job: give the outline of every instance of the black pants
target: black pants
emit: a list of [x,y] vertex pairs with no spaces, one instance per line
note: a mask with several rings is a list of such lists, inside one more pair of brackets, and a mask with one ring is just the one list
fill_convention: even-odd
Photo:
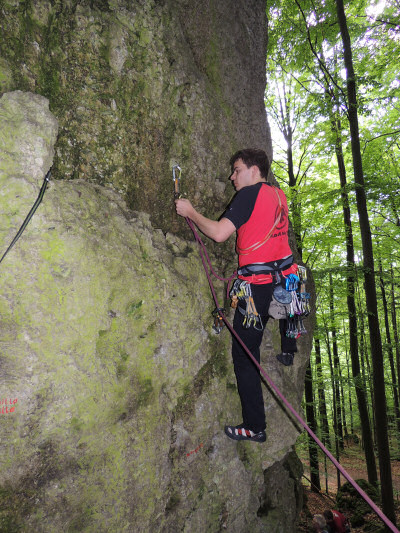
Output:
[[[264,430],[266,426],[264,404],[259,370],[237,341],[233,336],[232,347],[232,356],[239,394],[242,406],[243,423],[245,428],[257,432]],[[254,327],[246,328],[242,325],[244,315],[236,308],[233,325],[234,329],[256,360],[260,363],[260,347],[263,336],[263,331],[257,331]],[[252,294],[257,312],[261,315],[264,327],[268,320],[268,310],[271,302],[274,283],[259,285],[251,285]],[[286,337],[285,333],[287,328],[286,320],[280,320],[281,346],[282,352],[297,352],[296,339]]]

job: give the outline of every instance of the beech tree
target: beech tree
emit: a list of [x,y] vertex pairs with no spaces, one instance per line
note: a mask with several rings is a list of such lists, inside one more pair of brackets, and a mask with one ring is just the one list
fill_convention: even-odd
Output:
[[[398,67],[392,57],[400,57],[400,5],[393,0],[387,0],[385,10],[377,17],[371,9],[372,2],[360,0],[347,5],[345,14],[343,1],[277,0],[268,2],[271,23],[270,50],[273,56],[270,73],[278,63],[281,74],[268,94],[267,107],[272,123],[276,118],[271,108],[279,101],[276,95],[284,93],[280,84],[284,76],[286,85],[290,85],[290,99],[301,112],[290,116],[296,118],[292,145],[290,166],[287,148],[288,137],[284,135],[283,158],[278,147],[274,155],[279,161],[273,170],[282,183],[289,182],[289,169],[307,169],[306,178],[296,183],[297,211],[291,215],[301,219],[301,231],[296,231],[296,240],[300,241],[304,261],[313,268],[320,305],[329,316],[329,299],[325,294],[329,285],[329,274],[335,271],[332,301],[336,301],[332,315],[340,314],[335,333],[339,370],[346,364],[348,339],[352,372],[350,380],[346,372],[336,372],[340,391],[336,391],[336,402],[339,398],[347,415],[342,390],[352,385],[357,398],[358,414],[352,421],[356,429],[361,420],[362,438],[366,448],[366,460],[369,480],[376,484],[377,478],[373,444],[375,438],[378,450],[384,512],[394,521],[390,468],[389,431],[386,413],[398,412],[394,390],[400,390],[400,361],[396,301],[398,294],[400,247],[399,225],[400,201],[400,131],[394,126],[400,123]],[[374,259],[379,238],[383,280],[393,264],[390,298],[391,320],[383,312],[386,298],[377,299],[376,286],[380,282]],[[396,357],[385,361],[380,330],[380,315],[386,338],[385,353],[396,353]],[[315,352],[324,367],[324,345],[315,344]],[[371,431],[370,416],[379,422],[379,427]],[[348,20],[355,45],[351,48],[347,25]],[[313,372],[313,380],[321,380],[321,372]],[[354,184],[349,183],[346,176],[354,174]],[[332,266],[326,261],[328,250],[332,257]],[[348,391],[349,403],[353,400],[351,387]],[[346,302],[347,314],[343,316],[343,306]],[[390,378],[386,389],[385,374]],[[359,276],[365,281],[361,287]]]
[[348,115],[350,130],[354,177],[355,183],[359,186],[355,189],[363,252],[363,264],[364,286],[368,316],[369,334],[373,366],[373,376],[375,399],[375,417],[379,422],[379,430],[377,434],[378,453],[380,469],[381,489],[383,511],[394,524],[396,520],[394,506],[387,422],[387,412],[382,344],[379,321],[377,301],[375,277],[374,256],[365,188],[358,121],[358,110],[356,81],[353,63],[351,43],[344,6],[343,0],[336,0],[337,11],[341,35],[343,43],[343,53],[346,72],[348,107]]

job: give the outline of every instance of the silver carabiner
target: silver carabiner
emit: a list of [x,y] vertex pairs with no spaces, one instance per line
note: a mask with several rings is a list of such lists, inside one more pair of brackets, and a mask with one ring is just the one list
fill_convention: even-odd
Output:
[[[181,170],[180,166],[176,164],[177,165],[173,165],[172,169],[174,186],[174,199],[178,199],[181,197],[180,188]],[[177,169],[180,172],[176,172]]]

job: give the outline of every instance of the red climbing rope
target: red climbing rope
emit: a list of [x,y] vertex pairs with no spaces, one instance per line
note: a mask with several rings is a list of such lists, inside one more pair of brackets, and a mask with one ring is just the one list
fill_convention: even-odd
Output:
[[[299,414],[288,401],[265,371],[263,369],[246,346],[227,319],[219,304],[211,278],[207,266],[207,262],[211,271],[214,275],[208,255],[205,246],[197,232],[193,223],[188,217],[186,220],[193,233],[195,239],[199,245],[200,255],[213,297],[216,306],[219,311],[223,321],[232,334],[233,334],[247,354],[258,368],[270,387],[280,399],[287,409],[296,419],[318,445],[322,451],[368,504],[390,530],[395,533],[400,533],[396,527],[353,479],[334,457],[318,438]],[[219,280],[230,281],[233,277],[227,279],[216,276]]]

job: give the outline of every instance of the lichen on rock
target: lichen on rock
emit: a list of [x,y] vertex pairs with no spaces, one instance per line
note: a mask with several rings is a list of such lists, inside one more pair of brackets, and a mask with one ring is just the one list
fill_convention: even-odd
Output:
[[[254,0],[244,3],[207,0],[81,1],[0,1],[0,248],[5,251],[35,201],[46,172],[52,165],[52,179],[43,201],[18,242],[0,265],[0,375],[5,412],[0,427],[0,530],[32,532],[187,531],[295,531],[296,513],[280,520],[269,510],[278,507],[267,492],[265,472],[286,467],[284,461],[300,430],[266,387],[265,392],[268,439],[264,446],[229,441],[223,433],[224,424],[240,422],[240,406],[230,358],[230,337],[226,330],[218,337],[211,330],[213,304],[198,252],[186,223],[173,212],[171,164],[179,163],[183,169],[183,189],[204,214],[218,218],[233,192],[227,183],[229,156],[237,149],[252,145],[271,151],[264,106],[266,34],[264,1]],[[275,358],[280,343],[276,323],[269,323],[261,356],[263,366],[296,408],[300,406],[309,341],[303,338],[293,369],[278,367]],[[206,242],[212,261],[227,270],[232,264],[233,243],[217,248]],[[294,468],[288,478],[283,476],[281,485],[295,502],[299,472]],[[217,281],[217,293],[223,303],[225,286]]]
[[[229,355],[229,336],[215,337],[211,329],[212,302],[197,251],[192,243],[154,229],[147,214],[129,210],[120,195],[100,185],[79,181],[52,181],[43,202],[18,242],[1,264],[0,293],[0,354],[3,397],[17,399],[15,410],[3,417],[0,433],[1,442],[8,442],[1,455],[0,480],[1,493],[0,524],[7,531],[62,531],[66,523],[70,531],[121,531],[139,523],[135,531],[172,531],[175,527],[201,531],[205,511],[210,530],[226,527],[231,531],[264,530],[263,520],[257,517],[258,492],[263,486],[263,469],[289,447],[295,433],[288,426],[289,442],[283,438],[285,424],[279,423],[279,441],[269,439],[267,448],[253,448],[245,443],[233,444],[223,435],[223,423],[238,416],[239,406]],[[26,206],[35,199],[40,180],[50,166],[57,127],[46,100],[31,93],[6,93],[0,100],[1,129],[14,128],[10,146],[2,139],[0,151],[10,155],[8,170],[1,169],[1,213],[13,213],[8,229],[3,226],[0,239],[3,248],[26,214]],[[12,149],[18,138],[32,148],[22,153]],[[273,436],[275,423],[272,418],[268,425]],[[222,285],[216,285],[222,298]]]
[[265,2],[252,0],[245,3],[175,0],[132,2],[122,0],[87,2],[74,1],[58,2],[28,0],[24,2],[1,2],[0,63],[0,92],[18,89],[39,93],[49,99],[51,109],[60,121],[52,175],[58,179],[82,179],[110,186],[123,194],[131,209],[149,212],[152,223],[166,231],[171,228],[172,215],[163,208],[170,200],[171,189],[169,161],[178,160],[185,172],[185,191],[210,215],[217,216],[231,195],[226,179],[230,154],[246,145],[256,145],[271,151],[264,107],[266,33]]

